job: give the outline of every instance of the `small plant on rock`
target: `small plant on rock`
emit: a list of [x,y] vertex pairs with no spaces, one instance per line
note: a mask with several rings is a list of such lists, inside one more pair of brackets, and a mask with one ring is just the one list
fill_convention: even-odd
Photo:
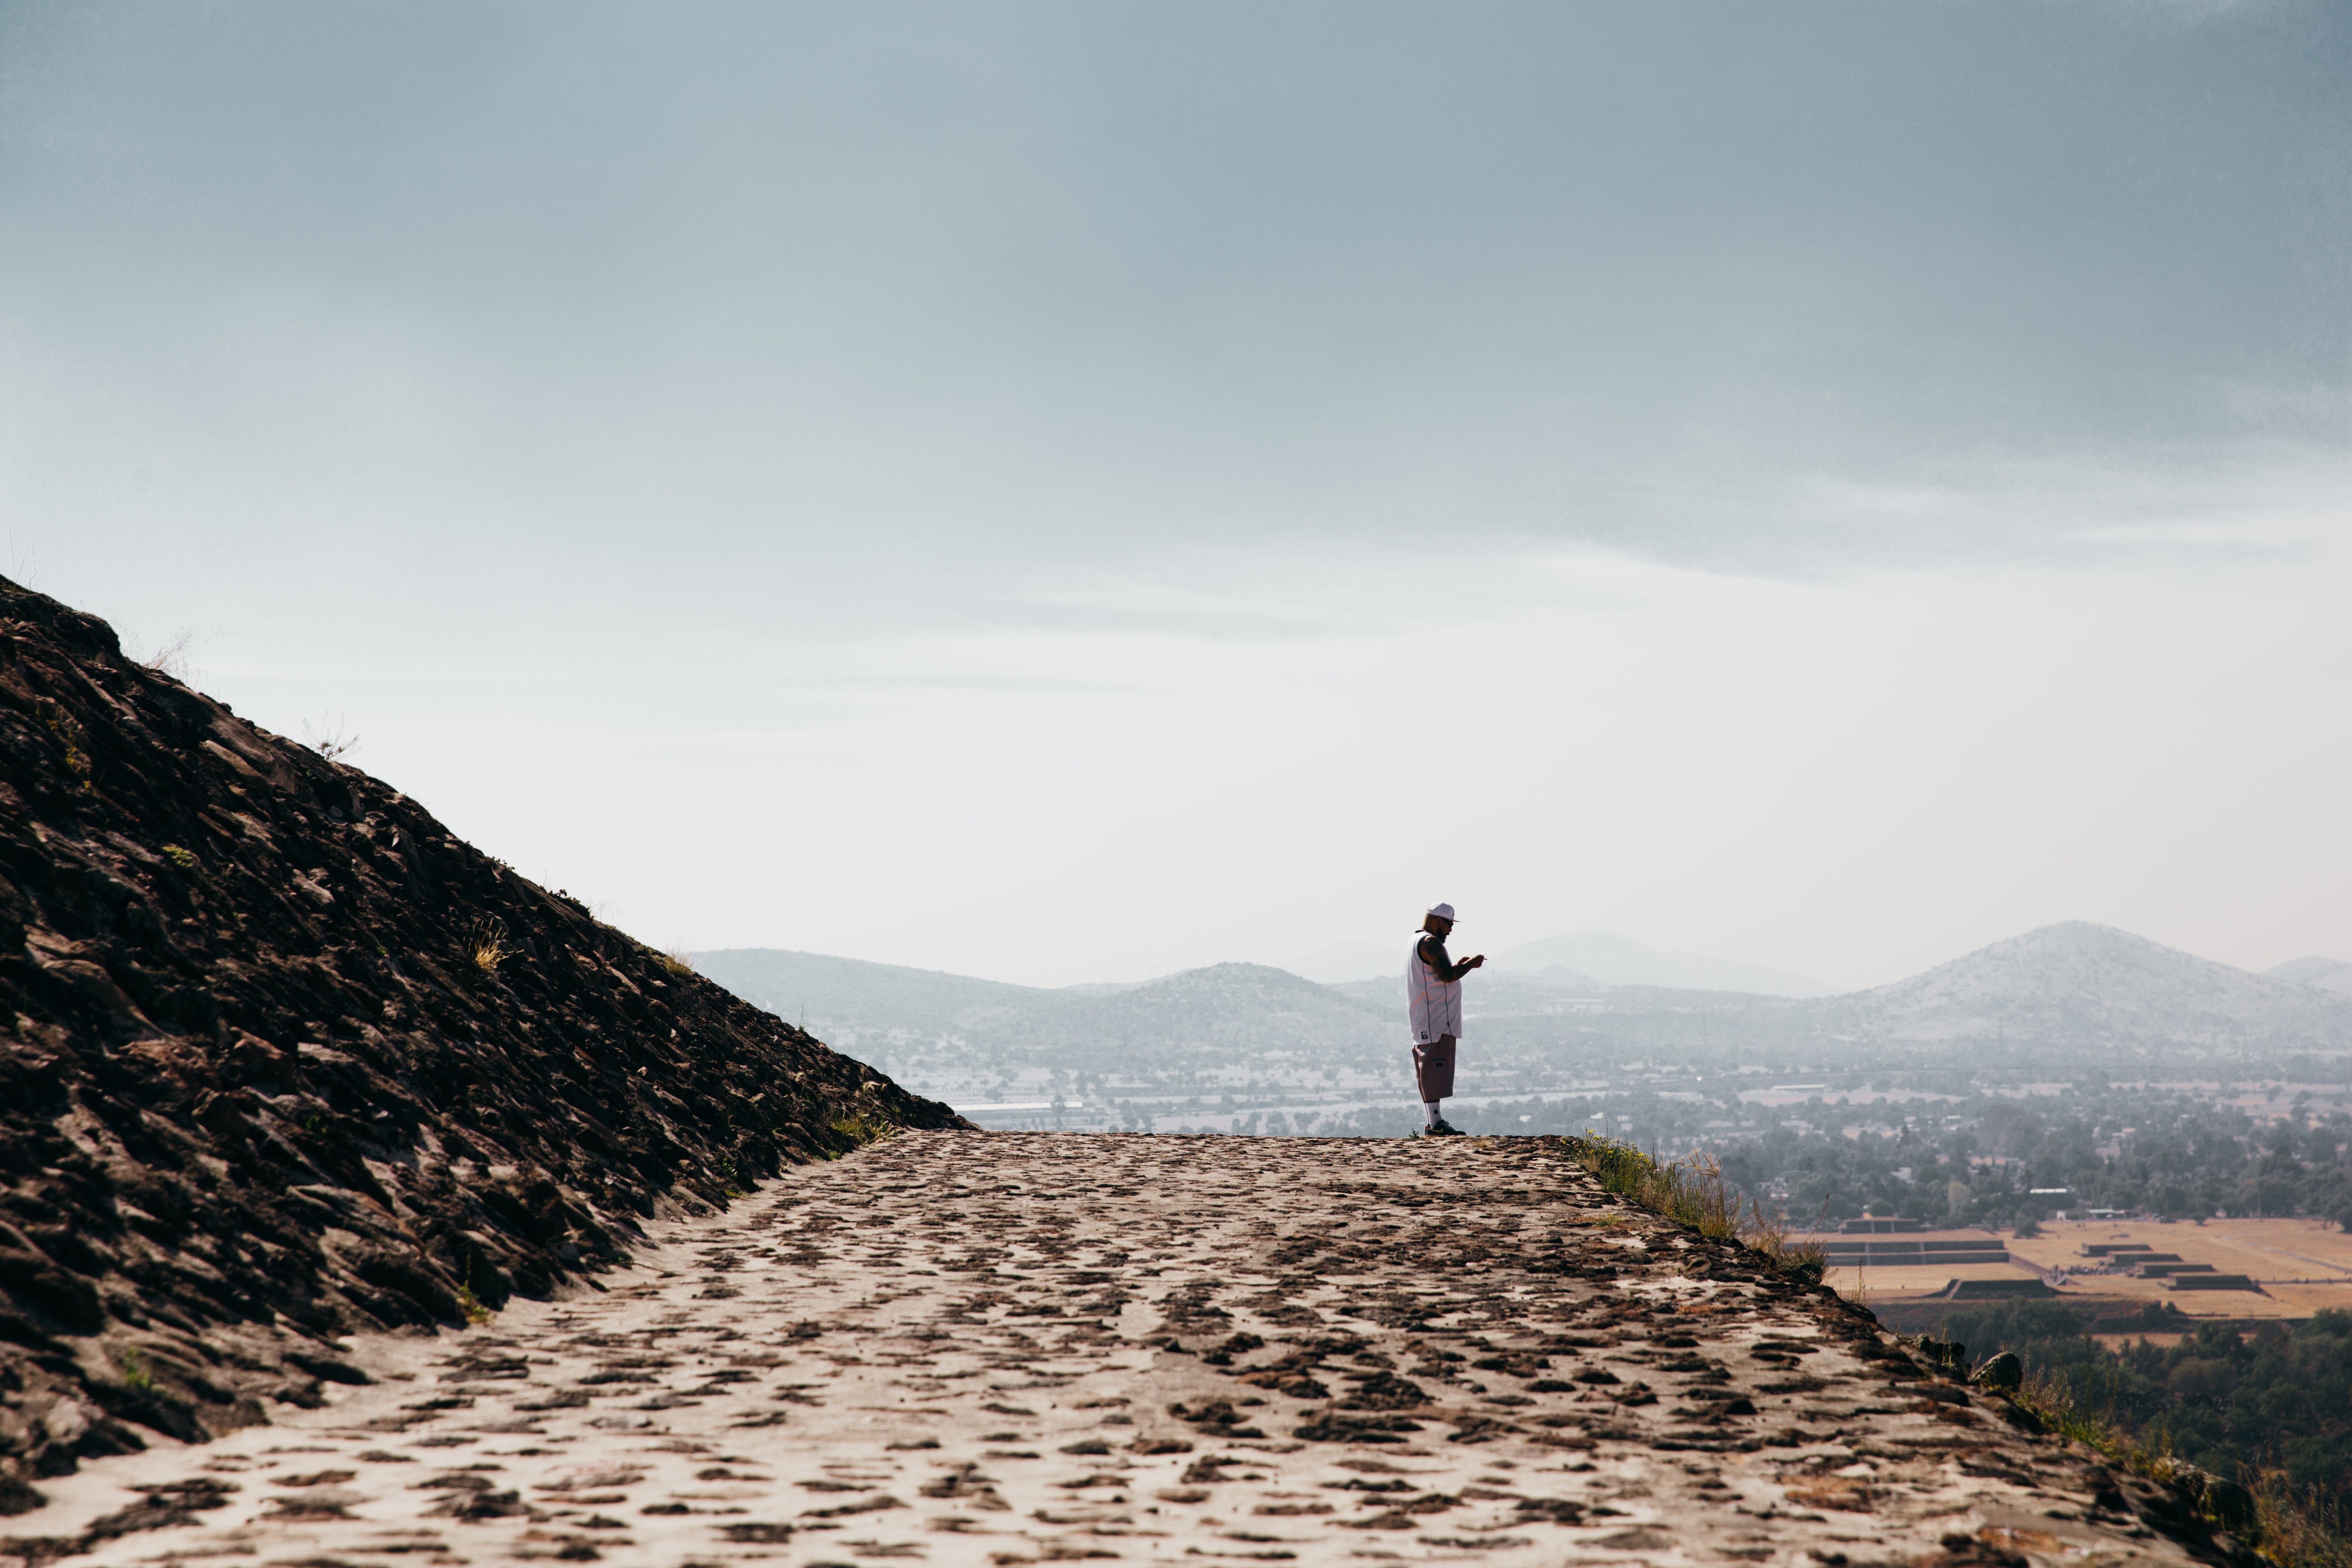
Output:
[[87,733],[73,717],[56,703],[44,699],[39,705],[45,725],[63,748],[65,765],[84,790],[94,789],[93,767],[84,748],[88,742]]
[[139,662],[147,669],[186,684],[193,679],[188,654],[196,635],[195,627],[183,628]]
[[893,1136],[898,1130],[896,1125],[878,1116],[861,1113],[854,1116],[833,1120],[828,1124],[831,1131],[849,1138],[859,1146],[879,1142]]
[[328,762],[336,762],[355,751],[360,743],[360,737],[346,731],[343,720],[339,716],[331,721],[322,719],[316,726],[305,720],[304,728],[305,743]]
[[724,1195],[731,1200],[748,1195],[748,1190],[745,1186],[735,1160],[730,1156],[722,1155],[714,1163],[715,1172],[719,1178]]
[[510,955],[511,951],[507,944],[507,927],[497,917],[486,917],[477,921],[469,927],[464,945],[466,956],[483,973],[494,976],[502,962]]

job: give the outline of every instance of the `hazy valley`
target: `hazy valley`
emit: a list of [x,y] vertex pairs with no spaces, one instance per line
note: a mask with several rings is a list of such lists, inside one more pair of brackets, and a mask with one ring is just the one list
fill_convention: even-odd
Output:
[[[1495,965],[1468,978],[1460,1095],[1447,1113],[1465,1131],[1505,1133],[1604,1131],[1668,1152],[1713,1149],[1759,1197],[1832,1219],[1864,1209],[2007,1222],[2035,1209],[2033,1187],[2076,1187],[2116,1206],[2239,1212],[2352,1213],[2340,1148],[2352,1074],[2352,997],[2296,975],[2335,973],[2305,960],[2266,976],[2204,960],[2111,928],[2073,921],[2012,937],[1889,986],[1814,998],[1605,983],[1560,966]],[[1403,1136],[1415,1127],[1399,978],[1320,984],[1272,966],[1229,963],[1131,984],[1041,989],[773,949],[698,953],[702,973],[855,1057],[990,1127],[1226,1133]],[[2288,1121],[2291,1174],[2261,1169]]]
[[[2198,958],[2113,929],[2072,921],[2011,938],[1892,985],[1814,998],[1604,982],[1562,965],[1495,964],[1467,980],[1463,1100],[1570,1099],[1581,1106],[1672,1085],[1720,1104],[1801,1075],[1846,1091],[1888,1077],[2019,1086],[2105,1079],[2340,1079],[2352,1045],[2352,996],[2301,978],[2315,960],[2264,976]],[[1232,1131],[1278,1113],[1294,1125],[1404,1114],[1410,1101],[1400,979],[1360,979],[1324,985],[1268,965],[1228,963],[1134,984],[1035,988],[824,955],[741,948],[696,954],[697,967],[731,990],[914,1087],[982,1115],[1033,1122],[1039,1101],[1072,1126]]]

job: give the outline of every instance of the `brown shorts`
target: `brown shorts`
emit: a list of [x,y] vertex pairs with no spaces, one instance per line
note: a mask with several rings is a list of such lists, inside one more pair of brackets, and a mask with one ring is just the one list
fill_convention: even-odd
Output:
[[1421,1099],[1424,1103],[1453,1096],[1457,1042],[1452,1035],[1446,1035],[1431,1043],[1416,1044],[1412,1049],[1412,1060]]

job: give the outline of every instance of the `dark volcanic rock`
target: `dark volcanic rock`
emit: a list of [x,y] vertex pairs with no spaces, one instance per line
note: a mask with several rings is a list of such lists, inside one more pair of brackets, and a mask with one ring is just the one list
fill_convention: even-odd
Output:
[[263,1398],[316,1405],[320,1380],[356,1381],[331,1336],[361,1330],[446,1324],[625,1259],[640,1220],[668,1205],[709,1206],[788,1164],[843,1152],[884,1126],[962,1127],[948,1108],[913,1096],[460,843],[416,804],[369,775],[255,729],[202,695],[124,657],[106,625],[0,579],[0,1512],[26,1505],[26,1479],[143,1445],[141,1427],[193,1439],[263,1418]]

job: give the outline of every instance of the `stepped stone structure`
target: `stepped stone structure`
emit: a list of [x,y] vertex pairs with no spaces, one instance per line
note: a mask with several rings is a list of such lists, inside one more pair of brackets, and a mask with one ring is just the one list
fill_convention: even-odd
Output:
[[793,1168],[722,1213],[659,1225],[631,1263],[465,1331],[355,1337],[344,1351],[363,1381],[206,1446],[167,1445],[86,1465],[0,1543],[0,1563],[463,1564],[541,1560],[854,1568],[893,1561],[993,1568],[1055,1563],[1785,1564],[1785,1568],[2108,1568],[2251,1561],[2175,1494],[2110,1468],[2004,1399],[1934,1370],[1853,1306],[1600,1191],[1558,1140],[1333,1141],[903,1131],[835,1162]]
[[2057,1293],[2043,1280],[2036,1279],[1956,1280],[1950,1280],[1940,1295],[1943,1300],[1962,1301],[2054,1297]]
[[1885,1240],[1852,1240],[1832,1237],[1821,1238],[1830,1268],[1864,1267],[1892,1268],[2011,1263],[2014,1260],[1999,1238],[1983,1237]]

